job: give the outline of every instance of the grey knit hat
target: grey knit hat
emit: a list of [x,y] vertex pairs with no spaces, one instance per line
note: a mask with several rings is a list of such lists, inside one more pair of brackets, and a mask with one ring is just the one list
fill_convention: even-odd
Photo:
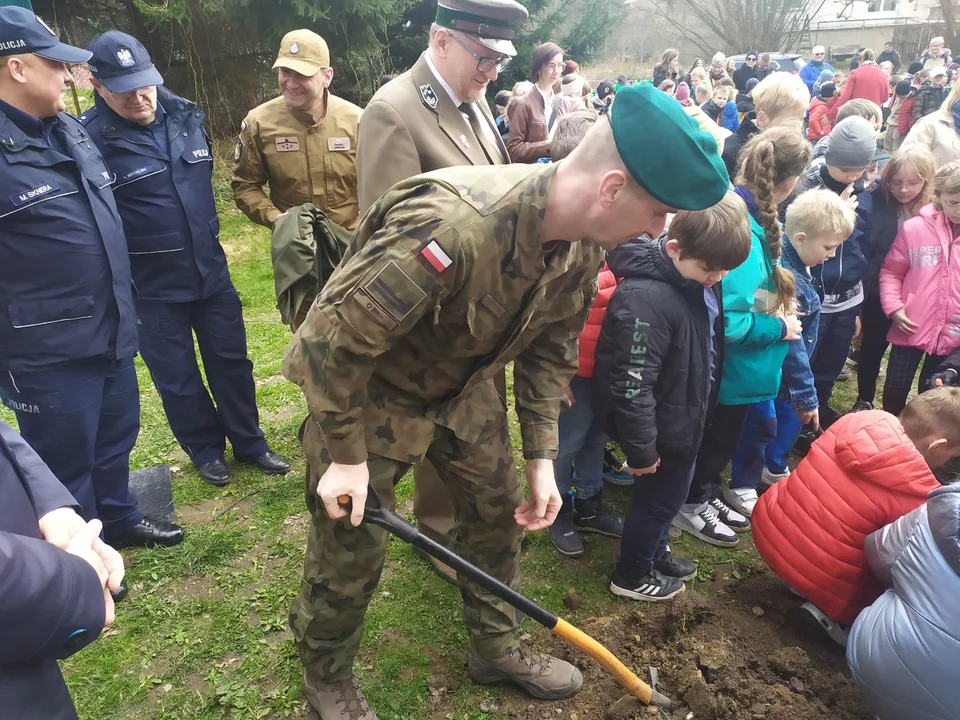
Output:
[[829,144],[825,158],[826,164],[832,167],[847,169],[867,168],[873,160],[877,150],[877,133],[867,120],[858,116],[852,116],[843,120],[834,127],[829,136]]

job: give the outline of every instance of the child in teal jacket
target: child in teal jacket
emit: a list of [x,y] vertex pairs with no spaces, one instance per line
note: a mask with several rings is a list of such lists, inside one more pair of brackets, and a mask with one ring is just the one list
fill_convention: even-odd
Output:
[[810,145],[797,128],[777,127],[754,136],[743,148],[738,159],[740,166],[734,192],[744,199],[751,216],[752,246],[747,260],[728,274],[723,282],[723,308],[725,323],[725,357],[717,408],[705,433],[697,458],[693,483],[686,502],[673,525],[708,543],[723,547],[732,547],[738,544],[737,532],[750,528],[749,519],[726,505],[719,497],[720,473],[731,459],[740,439],[749,410],[753,404],[775,398],[779,390],[782,366],[790,341],[800,337],[801,324],[794,311],[794,277],[780,265],[782,234],[777,212],[777,206],[791,194],[811,155]]

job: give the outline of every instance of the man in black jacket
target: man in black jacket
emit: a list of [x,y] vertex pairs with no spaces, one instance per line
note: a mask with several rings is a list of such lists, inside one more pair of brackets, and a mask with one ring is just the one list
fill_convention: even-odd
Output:
[[53,720],[76,720],[77,715],[57,663],[94,641],[102,629],[113,622],[113,602],[109,589],[118,590],[124,573],[121,555],[100,540],[101,521],[84,522],[75,511],[76,501],[27,443],[8,426],[0,422],[0,607],[0,624],[3,628],[0,651],[0,717]]
[[670,523],[684,502],[692,480],[694,463],[710,412],[715,405],[723,361],[724,331],[720,279],[749,256],[752,240],[748,211],[740,198],[729,192],[715,207],[700,211],[682,211],[675,216],[667,233],[657,241],[640,238],[608,252],[608,265],[620,281],[607,307],[595,355],[593,409],[609,435],[620,444],[627,458],[626,469],[636,477],[631,506],[624,524],[621,554],[610,586],[613,594],[629,599],[655,602],[668,600],[685,589],[684,582],[697,572],[692,562],[672,555],[667,544]]

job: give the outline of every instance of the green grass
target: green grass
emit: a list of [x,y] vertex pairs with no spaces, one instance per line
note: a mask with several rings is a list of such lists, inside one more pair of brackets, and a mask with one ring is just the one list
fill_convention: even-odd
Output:
[[[229,162],[221,161],[233,150],[229,143],[220,148],[216,189],[220,204],[223,243],[230,259],[232,276],[242,298],[263,428],[273,449],[292,459],[294,471],[284,478],[267,478],[247,467],[234,465],[235,482],[220,491],[203,483],[172,436],[145,366],[136,360],[142,396],[142,429],[130,462],[135,469],[165,462],[173,467],[175,502],[188,532],[186,541],[175,549],[125,552],[131,595],[118,608],[117,623],[94,644],[62,664],[72,694],[83,720],[150,719],[161,720],[304,717],[299,661],[285,622],[290,602],[298,589],[306,531],[303,491],[304,462],[295,434],[306,408],[298,388],[282,379],[279,368],[289,333],[275,309],[268,231],[251,224],[229,204]],[[466,639],[458,590],[442,581],[401,542],[391,541],[385,573],[366,618],[366,628],[356,669],[381,720],[421,720],[428,717],[475,720],[513,716],[478,709],[483,699],[497,700],[512,692],[474,686],[465,681]],[[616,544],[604,539],[591,540],[587,555],[580,561],[565,560],[553,551],[545,532],[531,534],[521,561],[521,587],[533,599],[574,622],[628,610],[609,596],[607,586]],[[761,562],[752,550],[718,550],[681,538],[673,546],[697,562],[701,581],[723,573],[739,578],[755,570]],[[413,485],[408,476],[398,487],[398,506],[409,507]],[[572,586],[583,601],[579,610],[568,612],[561,601]],[[607,498],[622,510],[629,500],[629,490],[609,489]],[[837,386],[838,407],[847,410],[853,401],[847,383]],[[527,618],[521,628],[539,638],[546,635]],[[510,430],[518,447],[519,429],[514,415]],[[711,583],[694,583],[694,591],[711,592]],[[435,699],[430,687],[432,682],[446,688]],[[13,423],[12,414],[3,410],[3,419]]]

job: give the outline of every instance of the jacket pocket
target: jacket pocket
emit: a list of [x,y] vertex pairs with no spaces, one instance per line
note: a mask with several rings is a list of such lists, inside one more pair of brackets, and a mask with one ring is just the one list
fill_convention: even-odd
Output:
[[127,241],[129,254],[138,256],[168,253],[182,251],[184,247],[180,232],[173,232],[156,235],[142,236],[128,236]]
[[67,322],[89,319],[94,316],[94,304],[92,296],[79,296],[81,297],[50,300],[34,300],[11,303],[9,309],[12,327],[19,330]]
[[478,340],[484,340],[494,334],[498,329],[500,319],[506,314],[506,308],[502,301],[488,293],[481,300],[471,299],[468,305],[466,317],[466,322],[471,335]]
[[329,151],[324,156],[324,163],[325,167],[324,178],[325,203],[328,208],[335,209],[340,208],[356,202],[357,192],[357,177],[355,153],[352,149],[351,151],[341,152]]
[[209,222],[210,229],[214,240],[219,241],[220,235],[220,223],[218,217],[213,217]]

